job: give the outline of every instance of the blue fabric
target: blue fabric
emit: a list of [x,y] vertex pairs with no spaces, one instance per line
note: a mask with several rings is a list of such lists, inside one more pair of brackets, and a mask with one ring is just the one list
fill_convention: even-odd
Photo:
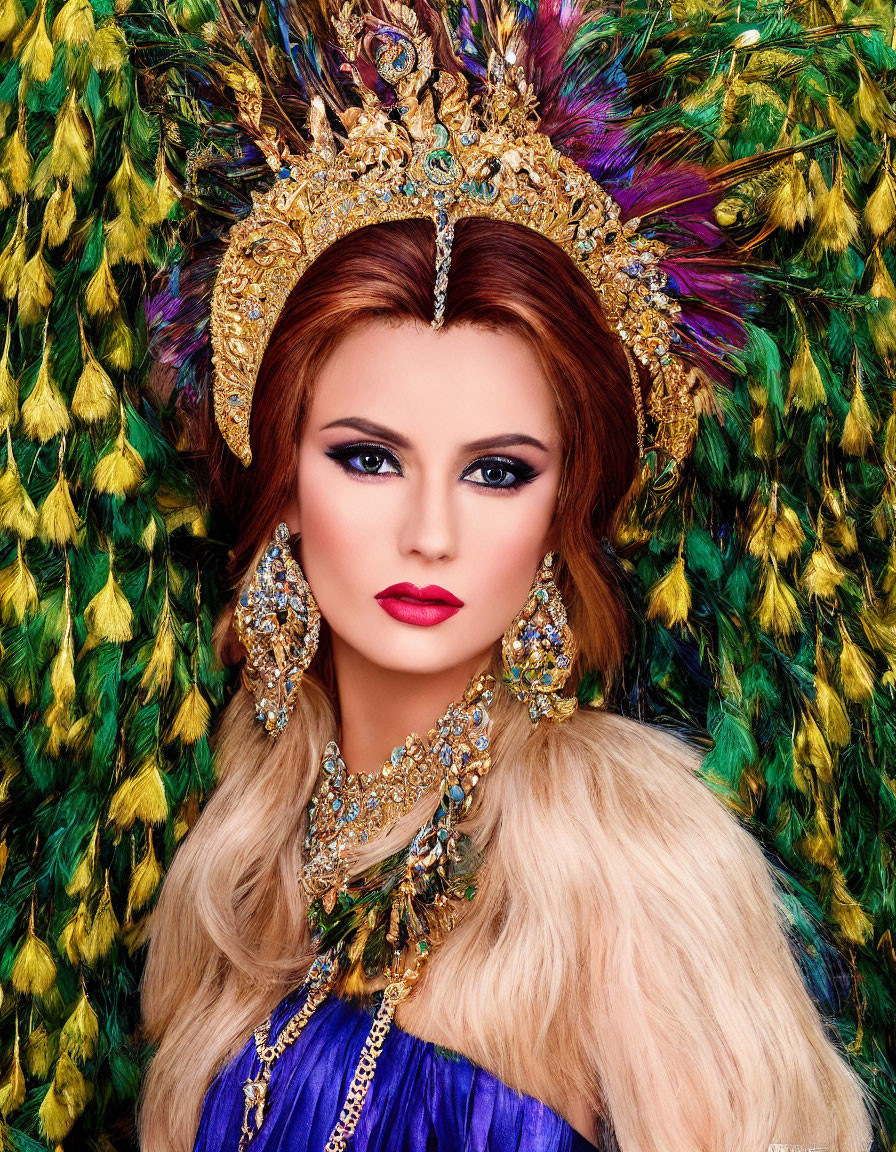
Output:
[[[349,1152],[593,1152],[595,1147],[542,1102],[517,1092],[465,1058],[414,1037],[393,1025],[386,1039]],[[342,1108],[358,1059],[373,1020],[370,1012],[330,995],[315,1012],[300,1035],[274,1065],[264,1123],[250,1144],[250,1152],[322,1152]],[[237,1152],[244,1109],[243,1082],[261,1068],[251,1038],[243,1050],[217,1075],[206,1096],[194,1152]],[[293,992],[277,1007],[272,1018],[272,1040],[302,1003],[302,993]],[[617,1147],[610,1136],[600,1147],[605,1152]]]

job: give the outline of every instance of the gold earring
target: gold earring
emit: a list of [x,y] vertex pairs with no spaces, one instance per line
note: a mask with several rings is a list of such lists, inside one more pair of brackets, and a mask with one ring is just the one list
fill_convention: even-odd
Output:
[[275,737],[283,731],[295,704],[301,681],[315,654],[319,638],[320,612],[310,588],[299,565],[291,554],[289,527],[280,522],[256,569],[241,590],[234,620],[235,631],[246,652],[245,679],[255,698],[257,717],[269,733]]
[[565,606],[553,576],[554,553],[548,552],[543,560],[524,606],[502,638],[502,653],[504,669],[504,682],[515,697],[528,706],[533,723],[545,716],[557,721],[568,718],[577,708],[576,696],[564,697],[562,691],[568,679],[577,650],[576,641],[568,625]]

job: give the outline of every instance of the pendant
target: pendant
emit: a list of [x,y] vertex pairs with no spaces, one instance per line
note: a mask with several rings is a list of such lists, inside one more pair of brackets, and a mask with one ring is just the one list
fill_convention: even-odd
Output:
[[[239,1147],[240,1152],[244,1152],[252,1138],[260,1130],[263,1121],[267,1086],[266,1081],[260,1076],[258,1079],[249,1079],[243,1084],[244,1102],[244,1114]],[[253,1124],[250,1127],[250,1118]]]

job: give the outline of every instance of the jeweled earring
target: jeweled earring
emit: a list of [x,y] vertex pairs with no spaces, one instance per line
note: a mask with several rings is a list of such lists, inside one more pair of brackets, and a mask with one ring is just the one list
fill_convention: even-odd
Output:
[[502,647],[504,682],[514,696],[527,705],[534,724],[543,716],[558,721],[568,718],[577,708],[576,696],[563,697],[562,691],[568,679],[578,646],[568,625],[565,606],[553,575],[554,553],[548,552],[543,560],[524,606],[503,636]]
[[241,591],[234,619],[235,632],[247,653],[245,678],[255,699],[257,717],[269,733],[276,737],[282,732],[294,707],[302,677],[312,661],[319,640],[320,612],[303,572],[291,553],[289,527],[281,522],[256,568]]

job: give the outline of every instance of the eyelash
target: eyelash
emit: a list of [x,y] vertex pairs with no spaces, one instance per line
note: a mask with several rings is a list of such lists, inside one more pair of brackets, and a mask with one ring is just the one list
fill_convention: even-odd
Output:
[[[362,442],[334,446],[326,451],[326,455],[337,462],[347,473],[371,477],[396,474],[401,475],[400,462],[393,452],[379,444]],[[464,477],[488,467],[499,467],[516,477],[512,483],[504,484],[491,484],[475,482],[476,486],[496,491],[514,491],[533,481],[539,475],[532,466],[521,460],[511,457],[489,456],[479,458],[471,463],[461,476]],[[364,454],[376,456],[390,462],[395,468],[395,472],[367,472],[352,465],[351,461]]]

